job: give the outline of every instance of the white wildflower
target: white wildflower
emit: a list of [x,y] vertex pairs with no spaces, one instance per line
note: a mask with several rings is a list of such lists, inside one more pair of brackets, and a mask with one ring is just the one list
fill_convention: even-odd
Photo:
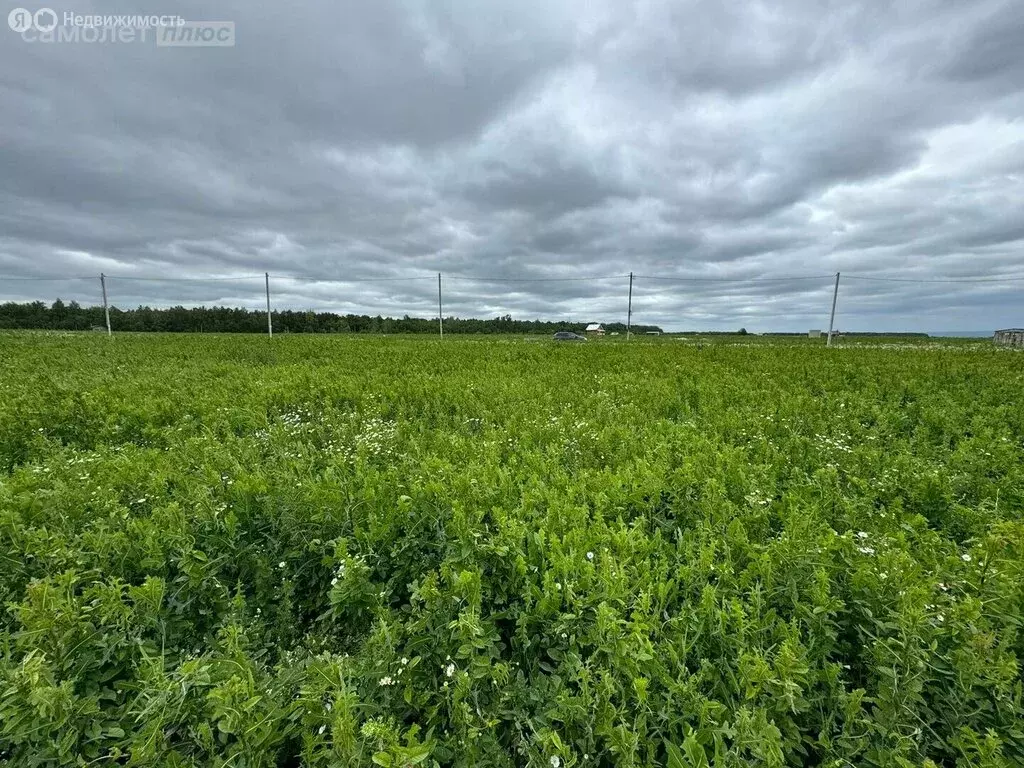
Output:
[[550,763],[553,768],[558,768],[561,764],[561,759],[557,756],[552,756],[550,759]]
[[966,554],[961,555],[961,559],[965,562],[971,562],[972,558],[970,554],[964,553]]
[[856,536],[860,539],[867,539],[869,535],[868,533],[863,531],[859,531]]
[[594,559],[594,554],[592,551],[588,551],[586,555],[587,559],[591,561]]
[[281,561],[280,563],[279,561],[278,567],[282,569],[285,568],[286,564],[285,561]]
[[448,677],[452,677],[456,669],[454,663],[449,663],[444,669],[445,675]]

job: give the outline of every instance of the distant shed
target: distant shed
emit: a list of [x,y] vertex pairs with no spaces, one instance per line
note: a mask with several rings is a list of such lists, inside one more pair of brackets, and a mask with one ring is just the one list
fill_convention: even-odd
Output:
[[993,336],[993,341],[998,345],[1014,347],[1024,347],[1024,329],[1020,328],[996,330]]
[[587,334],[600,336],[605,334],[605,331],[602,325],[598,323],[591,323],[586,327],[585,331]]

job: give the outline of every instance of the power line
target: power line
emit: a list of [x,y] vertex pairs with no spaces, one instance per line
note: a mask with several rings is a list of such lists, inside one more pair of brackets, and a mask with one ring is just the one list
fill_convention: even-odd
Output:
[[781,277],[751,277],[747,278],[729,277],[693,277],[646,275],[634,275],[635,279],[693,282],[728,282],[745,283],[750,282],[819,280],[834,279],[834,273],[823,275],[795,276]]
[[472,276],[460,276],[454,275],[445,277],[445,280],[486,282],[572,282],[596,280],[625,279],[629,278],[629,273],[618,275],[573,277],[531,278],[480,277]]
[[846,273],[842,273],[843,279],[850,279],[867,281],[913,283],[987,283],[996,282],[1019,281],[1024,280],[1024,277],[995,277],[973,278],[940,278],[936,279],[924,278],[906,278],[858,275]]
[[[627,329],[633,313],[634,281],[648,281],[648,288],[640,294],[655,297],[666,294],[675,294],[691,302],[698,285],[706,285],[702,292],[716,301],[744,293],[744,287],[760,283],[790,283],[803,282],[806,286],[778,287],[768,299],[772,303],[778,300],[801,300],[819,290],[811,281],[836,281],[832,294],[832,311],[829,322],[831,339],[839,291],[840,273],[778,276],[769,274],[745,277],[697,275],[638,275],[634,273],[602,275],[563,274],[564,276],[492,276],[466,275],[437,273],[412,275],[332,277],[253,274],[197,276],[191,277],[128,275],[10,276],[0,276],[0,288],[5,281],[15,283],[23,282],[100,281],[105,311],[108,307],[107,281],[207,284],[233,282],[265,283],[268,336],[272,334],[271,276],[280,282],[285,300],[304,295],[302,290],[290,285],[296,283],[343,287],[337,288],[309,289],[319,294],[329,290],[335,293],[352,293],[344,285],[361,284],[431,281],[437,280],[439,328],[439,336],[441,328],[443,276],[449,282],[469,282],[479,284],[479,289],[455,289],[456,301],[473,294],[489,303],[494,299],[484,295],[494,293],[496,284],[582,283],[604,281],[622,281],[621,290],[626,293],[625,279],[629,278],[629,289],[626,301]],[[842,277],[852,280],[905,284],[977,284],[1020,283],[1024,276],[938,277],[906,277],[842,273]],[[723,316],[720,311],[693,315],[672,312],[674,316],[699,319]],[[809,317],[817,313],[806,310],[786,313],[788,318]],[[609,285],[595,294],[603,302],[607,297],[607,291],[619,289]],[[521,294],[519,290],[508,289],[504,292],[509,296]],[[247,291],[246,287],[232,287],[230,292]],[[189,292],[212,293],[213,289],[204,290],[200,288]],[[981,296],[964,290],[958,294]],[[858,300],[860,292],[854,290],[853,297]],[[739,311],[738,316],[745,317],[747,313]],[[717,284],[720,288],[711,288],[709,284]],[[576,291],[576,299],[584,298]],[[599,290],[590,288],[585,293]]]
[[264,279],[264,275],[216,276],[206,277],[183,277],[179,278],[171,277],[124,276],[120,276],[108,274],[104,276],[109,280],[120,280],[164,282],[209,282],[232,281],[260,280]]
[[9,281],[55,281],[78,280],[97,280],[100,275],[90,275],[88,276],[45,277],[29,276],[10,276],[0,277],[0,280]]
[[[779,276],[729,277],[654,275],[633,274],[634,279],[641,280],[679,282],[705,282],[738,283],[810,281],[832,279],[835,273],[829,274]],[[934,278],[908,278],[881,276],[858,275],[844,272],[842,278],[854,280],[919,284],[951,284],[994,283],[1024,281],[1024,277]],[[628,279],[629,273],[624,274],[569,277],[488,277],[465,275],[445,275],[444,280],[448,281],[536,283],[559,282],[577,282]],[[197,277],[165,277],[106,274],[108,280],[197,283],[263,280],[265,274]],[[270,277],[286,281],[320,283],[387,282],[434,281],[436,274],[400,277],[345,277],[339,278],[274,275]],[[74,275],[68,276],[0,276],[0,281],[51,281],[96,280],[100,275]]]
[[304,277],[280,275],[275,275],[271,274],[270,276],[278,279],[302,282],[341,283],[360,282],[396,282],[401,281],[436,280],[436,274],[411,277],[378,277],[356,278],[334,278]]

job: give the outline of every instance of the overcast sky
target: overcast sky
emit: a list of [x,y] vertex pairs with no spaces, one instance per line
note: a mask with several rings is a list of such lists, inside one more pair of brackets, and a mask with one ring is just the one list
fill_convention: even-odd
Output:
[[[834,272],[843,271],[836,325],[845,329],[983,330],[1024,324],[1024,281],[897,283],[852,278],[1024,278],[1024,3],[1014,0],[707,2],[599,0],[472,0],[166,3],[48,4],[56,13],[159,14],[235,22],[235,47],[157,47],[153,36],[132,42],[30,42],[6,26],[0,29],[0,277],[121,276],[179,278],[270,274],[274,307],[436,317],[437,271],[444,273],[445,315],[625,321],[629,273],[696,280],[635,279],[632,318],[674,329],[802,330],[827,326]],[[116,306],[213,303],[257,307],[263,302],[263,278],[245,281],[175,282],[111,279],[107,288]],[[99,280],[3,280],[0,299],[99,302]],[[534,280],[526,283],[455,280],[455,276]],[[3,11],[41,6],[4,0]]]

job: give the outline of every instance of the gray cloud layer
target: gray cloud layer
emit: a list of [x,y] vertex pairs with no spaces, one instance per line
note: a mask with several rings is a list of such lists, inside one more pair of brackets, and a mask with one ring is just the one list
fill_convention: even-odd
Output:
[[[214,9],[197,2],[53,6],[58,13],[174,13],[186,18],[234,20],[237,43],[233,48],[160,48],[152,43],[30,43],[0,28],[0,275],[26,277],[95,275],[199,277],[272,272],[275,306],[402,315],[436,313],[436,274],[533,279],[523,283],[446,280],[446,314],[620,320],[625,317],[627,280],[538,282],[542,278],[636,274],[738,279],[734,282],[636,280],[633,318],[674,328],[806,329],[827,324],[832,272],[922,278],[1022,277],[1020,250],[1024,236],[1024,6],[1013,0],[909,0],[885,11],[876,3],[558,0],[264,4],[227,0]],[[849,280],[842,283],[839,326],[860,329],[981,330],[1021,324],[1023,282],[909,284]],[[118,305],[193,303],[261,304],[262,279],[189,283],[110,280],[111,297]],[[0,281],[0,299],[98,299],[98,281]],[[749,277],[823,275],[819,280],[750,282]]]

